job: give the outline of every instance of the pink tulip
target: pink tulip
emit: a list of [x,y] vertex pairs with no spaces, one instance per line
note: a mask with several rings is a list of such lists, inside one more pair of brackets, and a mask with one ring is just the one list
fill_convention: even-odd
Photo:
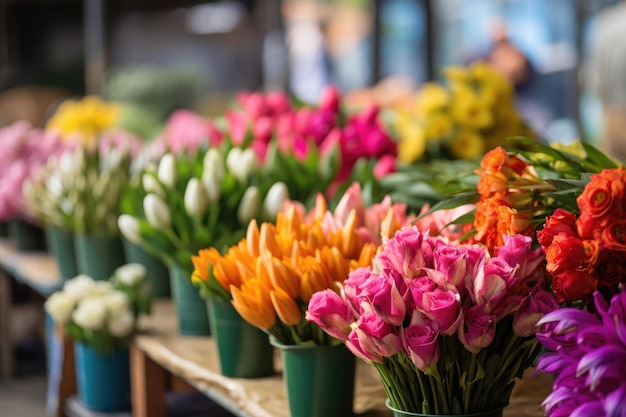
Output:
[[[363,289],[361,296],[368,300],[369,303],[372,307],[372,311],[376,312],[380,317],[385,322],[395,326],[399,326],[403,323],[406,313],[406,306],[402,295],[406,292],[406,285],[401,276],[393,276],[393,271],[386,271],[386,273],[374,276],[366,281],[363,285]],[[397,288],[399,284],[402,288]]]
[[455,333],[459,325],[461,317],[461,311],[460,298],[457,292],[451,290],[443,291],[436,287],[433,291],[424,293],[421,308],[427,316],[437,324],[442,334],[451,335]]
[[368,351],[362,344],[359,338],[359,334],[356,330],[352,330],[348,337],[348,339],[345,343],[346,347],[356,356],[366,361],[377,363],[383,363],[383,356],[377,353]]
[[265,101],[267,113],[272,117],[276,117],[286,113],[291,112],[291,106],[290,101],[288,97],[285,93],[281,92],[271,92],[265,95]]
[[534,287],[538,289],[530,293],[521,303],[517,312],[514,317],[513,324],[514,331],[518,336],[523,337],[534,335],[539,329],[536,324],[542,317],[548,313],[557,310],[558,306],[553,295],[544,290]]
[[228,111],[225,116],[228,126],[228,131],[230,135],[232,143],[236,146],[240,146],[244,143],[248,129],[247,121],[244,116],[240,113],[233,111]]
[[520,235],[508,235],[504,237],[504,246],[496,248],[496,257],[503,260],[515,270],[515,277],[520,282],[525,282],[533,279],[536,274],[539,270],[544,258],[544,250],[540,247],[534,250],[530,250],[533,241],[531,237]]
[[306,314],[306,320],[317,324],[326,332],[332,336],[343,341],[347,340],[351,330],[350,326],[355,320],[351,307],[336,293],[331,290],[325,290],[314,293],[309,302]]
[[[431,236],[442,236],[454,241],[460,238],[464,233],[464,225],[460,224],[452,224],[450,223],[475,209],[475,205],[464,205],[448,210],[438,210],[417,220],[415,223],[419,230],[428,231]],[[426,205],[421,208],[420,217],[429,210],[430,206]]]
[[[394,327],[385,321],[377,314],[373,312],[367,312],[360,316],[354,328],[360,349],[368,354],[377,358],[391,356],[398,352],[402,349],[402,341],[399,335],[395,333]],[[354,336],[351,334],[348,342],[354,344]]]
[[178,154],[186,149],[190,149],[194,150],[204,143],[212,145],[221,143],[222,135],[213,124],[190,110],[181,109],[172,113],[169,117],[165,127],[164,134],[158,139],[166,144],[165,148],[171,150],[173,153]]
[[437,270],[442,272],[445,277],[446,282],[460,289],[464,287],[464,281],[473,275],[473,271],[470,263],[468,260],[468,254],[464,247],[447,245],[438,245],[434,251],[434,265]]
[[340,95],[339,89],[336,86],[332,85],[324,88],[319,101],[318,106],[323,109],[327,109],[335,113],[339,113]]
[[432,364],[436,364],[440,355],[440,347],[438,341],[439,331],[425,325],[413,324],[403,329],[402,334],[402,340],[404,349],[411,360],[417,368],[423,371]]
[[364,287],[372,275],[371,268],[360,267],[349,273],[348,278],[343,283],[343,292],[346,300],[355,312],[360,315],[365,312],[361,303],[363,297]]
[[505,278],[503,278],[504,273],[499,269],[494,269],[495,262],[491,262],[483,268],[479,268],[478,272],[475,277],[468,279],[471,284],[467,286],[470,291],[470,296],[475,303],[480,306],[484,306],[488,312],[492,312],[501,300],[502,301],[507,294],[507,286]]
[[433,291],[438,286],[426,275],[406,280],[408,286],[407,297],[408,299],[407,304],[410,308],[423,309],[423,297],[425,293]]
[[378,161],[374,167],[373,172],[375,178],[380,179],[391,173],[395,172],[396,168],[396,160],[395,156],[389,155],[383,155]]
[[338,221],[340,225],[344,225],[352,210],[356,211],[357,221],[357,227],[365,226],[365,203],[361,191],[360,183],[356,182],[349,187],[343,195],[334,211],[334,218]]
[[257,119],[252,122],[253,128],[252,126],[253,141],[259,141],[263,143],[267,143],[271,140],[273,132],[273,123],[271,117],[264,116]]
[[428,267],[432,267],[433,263],[433,242],[413,226],[397,232],[393,239],[389,240],[381,252],[377,257],[377,261],[383,269],[386,268],[394,269],[402,273],[405,278],[411,278],[422,275],[418,268]]
[[496,317],[488,313],[484,305],[473,305],[467,309],[463,309],[462,314],[463,316],[461,324],[459,326],[459,339],[465,348],[469,351],[476,354],[483,348],[489,346],[492,342],[495,335],[496,325]]
[[243,93],[239,94],[237,99],[238,103],[242,106],[244,115],[247,120],[252,121],[256,121],[261,117],[267,115],[267,110],[263,94],[256,92],[252,93]]

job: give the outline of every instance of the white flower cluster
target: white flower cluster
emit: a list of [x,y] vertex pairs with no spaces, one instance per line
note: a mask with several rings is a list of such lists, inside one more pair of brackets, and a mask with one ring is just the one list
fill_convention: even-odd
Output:
[[[128,296],[123,292],[115,289],[109,281],[96,281],[86,275],[82,274],[66,282],[62,290],[54,293],[45,301],[44,308],[58,325],[64,326],[72,322],[84,330],[91,331],[107,331],[111,336],[121,338],[130,335],[135,326],[135,316]],[[132,271],[136,267],[129,267],[129,272],[124,274],[124,280],[134,280],[136,275]]]

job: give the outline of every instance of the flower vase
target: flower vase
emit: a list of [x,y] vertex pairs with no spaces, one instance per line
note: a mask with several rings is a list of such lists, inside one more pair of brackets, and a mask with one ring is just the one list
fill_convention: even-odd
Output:
[[100,412],[117,412],[130,410],[130,374],[128,349],[117,349],[112,352],[103,354],[80,342],[75,342],[74,347],[78,398],[81,404],[89,409]]
[[409,412],[400,410],[395,408],[391,406],[388,399],[385,404],[393,413],[393,417],[416,417],[414,416],[423,417],[502,417],[504,408],[499,408],[494,410],[483,412],[468,414],[458,414],[454,415],[444,414],[445,415],[437,414],[426,414]]
[[268,376],[274,374],[273,359],[273,348],[269,342],[268,335],[261,330],[247,323],[237,312],[230,302],[214,299],[207,299],[207,306],[211,330],[216,343],[221,371],[224,376],[243,378],[255,378]]
[[175,306],[178,317],[179,333],[183,335],[211,335],[206,303],[199,295],[199,290],[191,282],[191,272],[186,271],[178,266],[174,265],[169,267],[170,282],[173,302]]
[[73,233],[67,230],[51,226],[45,228],[46,236],[46,240],[48,248],[55,259],[58,267],[60,276],[63,281],[75,277],[78,273],[75,254],[74,237]]
[[317,346],[283,345],[274,338],[270,336],[270,343],[281,351],[284,381],[291,417],[343,417],[353,415],[354,387],[356,358],[343,344],[334,346]]
[[46,249],[45,237],[42,228],[22,219],[15,218],[10,220],[8,225],[9,231],[9,235],[18,251],[42,251]]
[[78,272],[80,274],[86,274],[97,280],[107,279],[112,276],[115,270],[126,263],[122,242],[119,237],[102,237],[77,234],[74,240]]
[[150,281],[152,298],[166,298],[171,296],[170,288],[169,272],[164,263],[159,259],[148,253],[139,245],[132,243],[126,239],[123,239],[124,250],[127,263],[138,263],[145,266],[147,273],[147,279]]

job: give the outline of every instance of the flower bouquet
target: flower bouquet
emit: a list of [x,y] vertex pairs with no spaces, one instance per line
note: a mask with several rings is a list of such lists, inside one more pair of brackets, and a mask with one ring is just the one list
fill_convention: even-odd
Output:
[[381,179],[382,187],[397,201],[403,201],[416,211],[426,205],[432,205],[462,190],[475,187],[477,178],[474,172],[478,167],[478,161],[486,152],[499,146],[506,147],[513,145],[509,137],[518,136],[534,137],[533,133],[521,118],[514,104],[514,91],[508,80],[491,67],[481,61],[466,67],[448,67],[443,70],[443,81],[424,84],[416,95],[412,106],[402,105],[389,112],[391,130],[398,138],[398,162],[397,171]]
[[[107,132],[100,135],[99,142],[96,146],[76,144],[75,149],[66,151],[58,158],[50,158],[44,166],[23,187],[29,206],[37,218],[51,230],[60,231],[74,241],[76,272],[85,273],[97,279],[103,279],[111,275],[115,268],[125,263],[125,258],[117,224],[121,196],[130,176],[130,165],[133,157],[141,145],[138,138],[123,132]],[[66,279],[72,275],[62,274]],[[61,264],[64,257],[58,257]]]
[[51,156],[59,154],[63,148],[60,136],[38,129],[34,129],[28,122],[18,121],[9,126],[0,129],[0,142],[3,146],[3,152],[0,160],[0,221],[10,223],[11,234],[18,250],[31,250],[46,248],[41,231],[41,224],[26,204],[22,186],[46,161]]
[[194,259],[195,269],[193,277],[203,291],[210,291],[231,303],[237,312],[245,321],[269,334],[271,343],[281,350],[285,380],[291,416],[296,417],[337,417],[351,414],[354,384],[354,357],[334,338],[326,334],[316,324],[305,321],[305,313],[309,301],[314,292],[333,287],[355,267],[369,265],[381,240],[412,220],[404,211],[404,205],[392,204],[388,198],[368,208],[363,201],[359,184],[353,184],[333,212],[329,211],[323,195],[318,195],[315,205],[308,213],[300,203],[289,204],[279,213],[275,223],[264,223],[259,227],[256,221],[250,222],[246,237],[222,255],[214,248],[203,249]]
[[558,308],[554,299],[543,287],[545,281],[542,249],[531,250],[531,239],[520,235],[506,236],[503,246],[496,248],[492,257],[484,246],[453,244],[443,238],[429,236],[412,226],[398,232],[384,244],[374,261],[374,268],[360,268],[353,271],[343,283],[340,292],[329,290],[315,293],[310,300],[306,317],[346,345],[354,355],[373,365],[378,372],[388,397],[388,406],[400,415],[404,412],[437,415],[467,414],[489,412],[498,415],[508,403],[515,382],[537,357],[540,347],[535,335],[537,321],[546,313]]
[[119,269],[112,280],[96,280],[86,275],[79,275],[65,282],[63,289],[52,294],[45,302],[44,308],[64,334],[74,341],[74,350],[79,401],[85,406],[96,411],[109,412],[126,410],[130,408],[130,377],[128,347],[136,327],[139,314],[149,309],[149,293],[145,289],[146,276],[140,265],[128,264]]

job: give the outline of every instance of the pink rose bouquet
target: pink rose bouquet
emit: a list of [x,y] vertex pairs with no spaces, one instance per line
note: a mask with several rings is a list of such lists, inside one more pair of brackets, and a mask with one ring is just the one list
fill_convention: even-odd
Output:
[[414,226],[397,231],[395,236],[385,242],[375,259],[373,268],[359,268],[350,273],[337,292],[330,289],[315,293],[309,302],[306,319],[317,324],[327,333],[340,340],[356,355],[376,367],[386,391],[390,408],[402,411],[437,415],[468,414],[500,409],[507,405],[515,382],[535,360],[541,348],[535,336],[537,322],[547,313],[557,309],[556,300],[544,288],[546,270],[542,249],[531,250],[531,238],[519,235],[506,235],[503,245],[490,254],[485,246],[454,244],[442,237],[429,236]]

